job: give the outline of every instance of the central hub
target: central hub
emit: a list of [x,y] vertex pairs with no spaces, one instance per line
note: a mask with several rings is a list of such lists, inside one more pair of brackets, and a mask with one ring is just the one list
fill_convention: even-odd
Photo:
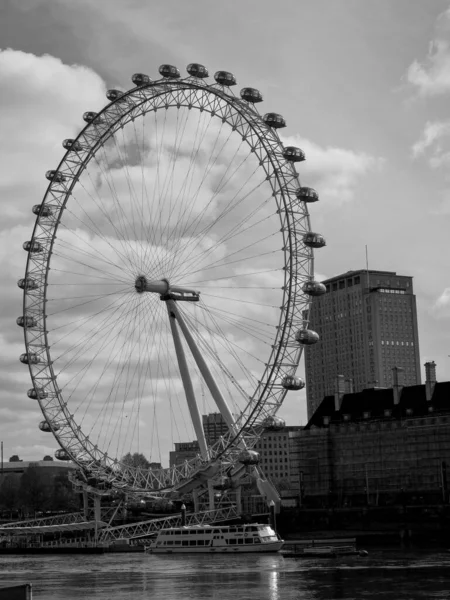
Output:
[[136,278],[135,284],[135,288],[138,293],[147,292],[151,292],[156,293],[160,295],[166,295],[169,291],[169,280],[165,279],[154,281],[148,281],[145,275],[141,275]]
[[139,275],[135,281],[135,288],[138,293],[149,292],[154,293],[159,295],[161,299],[165,301],[171,299],[175,300],[194,301],[198,301],[199,299],[200,292],[190,289],[178,286],[172,286],[167,279],[148,281],[145,275]]
[[135,283],[135,288],[138,293],[143,293],[146,289],[147,280],[145,276],[142,275],[137,277]]

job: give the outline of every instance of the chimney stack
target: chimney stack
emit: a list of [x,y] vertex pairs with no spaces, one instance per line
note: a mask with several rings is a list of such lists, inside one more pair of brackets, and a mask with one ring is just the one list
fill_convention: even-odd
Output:
[[425,366],[426,379],[425,383],[426,401],[430,402],[433,394],[436,382],[436,365],[434,361],[426,362],[424,366]]
[[335,392],[334,396],[335,404],[335,411],[339,411],[341,407],[343,395],[346,393],[346,384],[345,380],[344,375],[337,375],[335,382]]
[[403,387],[403,375],[404,369],[401,367],[392,367],[393,377],[393,384],[394,404],[397,405],[399,404],[401,392]]

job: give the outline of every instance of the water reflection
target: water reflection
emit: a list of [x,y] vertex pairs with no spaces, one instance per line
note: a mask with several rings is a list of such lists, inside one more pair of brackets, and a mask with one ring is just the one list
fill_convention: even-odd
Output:
[[279,600],[278,587],[279,572],[276,570],[272,570],[274,571],[269,572],[269,582],[270,600]]
[[380,551],[371,552],[369,558],[349,557],[337,559],[305,559],[285,558],[280,555],[260,556],[256,555],[212,556],[206,555],[188,556],[182,555],[172,556],[129,554],[108,554],[101,556],[54,556],[30,557],[0,556],[0,586],[16,583],[32,583],[34,600],[98,600],[102,599],[139,600],[305,600],[412,600],[447,599],[450,595],[449,571],[450,555],[442,552],[427,553],[413,552],[406,554],[399,551],[394,552]]

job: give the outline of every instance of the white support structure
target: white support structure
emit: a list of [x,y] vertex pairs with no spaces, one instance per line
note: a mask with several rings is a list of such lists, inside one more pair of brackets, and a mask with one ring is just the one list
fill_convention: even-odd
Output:
[[[109,542],[117,539],[124,538],[133,539],[141,537],[147,537],[152,534],[157,533],[160,529],[170,527],[179,527],[182,523],[182,518],[181,514],[163,518],[113,527],[106,527],[99,532],[99,542]],[[226,521],[237,518],[239,514],[235,505],[224,508],[186,514],[186,525],[200,525],[211,524]]]
[[169,316],[169,320],[180,372],[191,418],[200,448],[201,455],[204,460],[208,460],[209,456],[208,449],[202,423],[200,412],[196,401],[195,396],[181,339],[178,329],[175,316],[172,312],[168,301],[167,308]]
[[198,348],[196,343],[179,311],[175,301],[168,298],[167,303],[169,309],[174,315],[179,324],[196,363],[221,414],[230,430],[237,435],[234,419],[232,414],[210,371],[208,366]]

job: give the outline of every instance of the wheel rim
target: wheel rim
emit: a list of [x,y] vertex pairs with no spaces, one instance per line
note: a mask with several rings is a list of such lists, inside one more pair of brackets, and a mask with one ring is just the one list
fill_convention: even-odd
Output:
[[[295,192],[300,185],[293,164],[283,158],[281,143],[276,133],[266,125],[252,105],[241,101],[220,85],[209,85],[192,78],[174,81],[165,80],[131,90],[107,106],[81,133],[56,170],[65,180],[52,180],[42,203],[52,214],[38,214],[31,241],[41,243],[42,253],[29,253],[25,278],[37,281],[36,289],[24,289],[24,315],[35,318],[37,327],[24,327],[27,352],[38,354],[39,364],[29,365],[35,389],[45,390],[46,397],[37,399],[60,444],[79,464],[98,467],[114,479],[119,478],[148,489],[167,489],[189,476],[205,462],[198,457],[171,469],[152,471],[118,467],[118,460],[129,450],[148,452],[148,446],[139,446],[139,427],[145,384],[162,379],[161,387],[152,389],[156,399],[164,388],[170,399],[176,398],[181,412],[183,392],[168,385],[177,377],[167,340],[156,345],[161,355],[157,368],[149,369],[152,353],[142,349],[149,344],[148,314],[153,316],[153,333],[167,331],[159,298],[141,298],[134,285],[139,275],[199,287],[203,301],[195,309],[183,304],[183,313],[195,332],[201,328],[209,339],[197,335],[205,354],[225,356],[215,368],[225,374],[223,385],[236,394],[233,410],[239,435],[227,434],[211,449],[210,458],[234,461],[242,438],[250,449],[260,435],[263,419],[276,413],[287,391],[281,385],[282,376],[294,374],[302,352],[294,333],[303,326],[310,299],[303,294],[301,286],[312,278],[312,250],[302,244],[302,236],[310,229],[307,207],[296,199]],[[244,348],[241,342],[249,340],[267,347],[263,358]],[[154,440],[163,432],[162,416],[153,420]],[[132,408],[133,424],[124,425],[134,388],[136,400]],[[87,380],[107,371],[113,381],[106,386],[103,374],[87,388]],[[115,438],[138,441],[137,445],[113,445]],[[153,185],[149,185],[148,161],[152,153]],[[243,290],[256,290],[263,302],[250,298]],[[186,430],[177,440],[187,442],[190,431]],[[218,410],[205,402],[206,413]],[[111,335],[111,319],[115,322],[116,336]],[[233,367],[226,363],[231,356],[236,360]],[[97,392],[104,404],[96,405]],[[237,376],[246,375],[247,386]],[[201,385],[196,392],[205,395]],[[271,289],[278,287],[278,297]]]

